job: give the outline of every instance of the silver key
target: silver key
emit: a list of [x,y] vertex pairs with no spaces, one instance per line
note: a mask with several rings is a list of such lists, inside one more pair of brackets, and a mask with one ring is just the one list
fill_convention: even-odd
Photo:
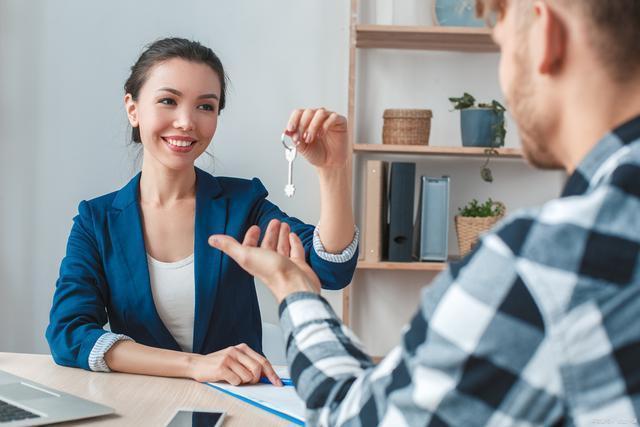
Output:
[[295,187],[293,184],[293,161],[295,160],[297,153],[297,149],[294,147],[289,147],[285,149],[285,156],[288,163],[288,180],[284,190],[287,197],[292,197],[295,192]]

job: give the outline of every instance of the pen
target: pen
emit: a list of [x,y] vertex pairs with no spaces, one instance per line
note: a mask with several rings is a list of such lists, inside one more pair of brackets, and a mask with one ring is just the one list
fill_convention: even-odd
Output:
[[[284,386],[292,386],[294,385],[291,379],[287,378],[280,378],[281,381]],[[263,376],[262,378],[261,376],[259,382],[262,383],[267,384],[271,384],[271,382],[268,378]]]

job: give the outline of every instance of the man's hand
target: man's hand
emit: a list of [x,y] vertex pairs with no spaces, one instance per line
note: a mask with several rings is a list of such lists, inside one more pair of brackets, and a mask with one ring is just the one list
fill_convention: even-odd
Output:
[[317,276],[306,263],[304,249],[300,240],[296,234],[290,232],[289,224],[273,219],[269,224],[259,248],[258,243],[260,232],[259,227],[254,225],[246,232],[242,245],[231,236],[221,235],[212,235],[209,239],[209,245],[222,251],[237,262],[242,268],[265,283],[279,303],[290,294],[296,292],[320,292],[321,284]]

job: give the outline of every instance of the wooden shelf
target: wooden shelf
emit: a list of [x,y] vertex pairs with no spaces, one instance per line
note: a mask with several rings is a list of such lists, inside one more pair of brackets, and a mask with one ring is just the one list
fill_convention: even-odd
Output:
[[359,261],[356,268],[359,270],[380,270],[413,271],[443,271],[446,267],[448,263],[440,262],[385,262],[387,261],[375,262]]
[[400,49],[429,50],[471,52],[498,52],[499,48],[493,41],[490,30],[486,28],[442,27],[375,25],[356,25],[356,40],[355,44],[357,48],[377,48]]
[[[444,156],[467,157],[484,157],[486,148],[464,147],[425,146],[423,145],[403,145],[381,144],[354,144],[353,148],[354,152],[367,153],[394,154],[406,154],[425,155]],[[522,150],[518,148],[497,148],[499,156],[493,156],[494,159],[505,158],[523,158]]]

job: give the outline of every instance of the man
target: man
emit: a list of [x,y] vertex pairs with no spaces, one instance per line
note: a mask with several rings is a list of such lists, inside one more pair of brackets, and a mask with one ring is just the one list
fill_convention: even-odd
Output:
[[280,314],[288,345],[287,356],[298,393],[306,401],[310,425],[417,425],[424,426],[637,424],[640,417],[640,0],[478,0],[478,11],[494,21],[493,35],[501,49],[500,82],[519,127],[527,160],[541,168],[564,168],[570,176],[561,197],[538,208],[515,213],[482,239],[474,252],[439,276],[423,293],[421,303],[401,341],[376,367],[321,297],[311,292],[314,277],[304,263],[298,238],[286,237],[287,227],[274,224],[258,249],[258,230],[249,230],[242,246],[227,236],[212,236],[210,242],[264,281],[281,303]]

